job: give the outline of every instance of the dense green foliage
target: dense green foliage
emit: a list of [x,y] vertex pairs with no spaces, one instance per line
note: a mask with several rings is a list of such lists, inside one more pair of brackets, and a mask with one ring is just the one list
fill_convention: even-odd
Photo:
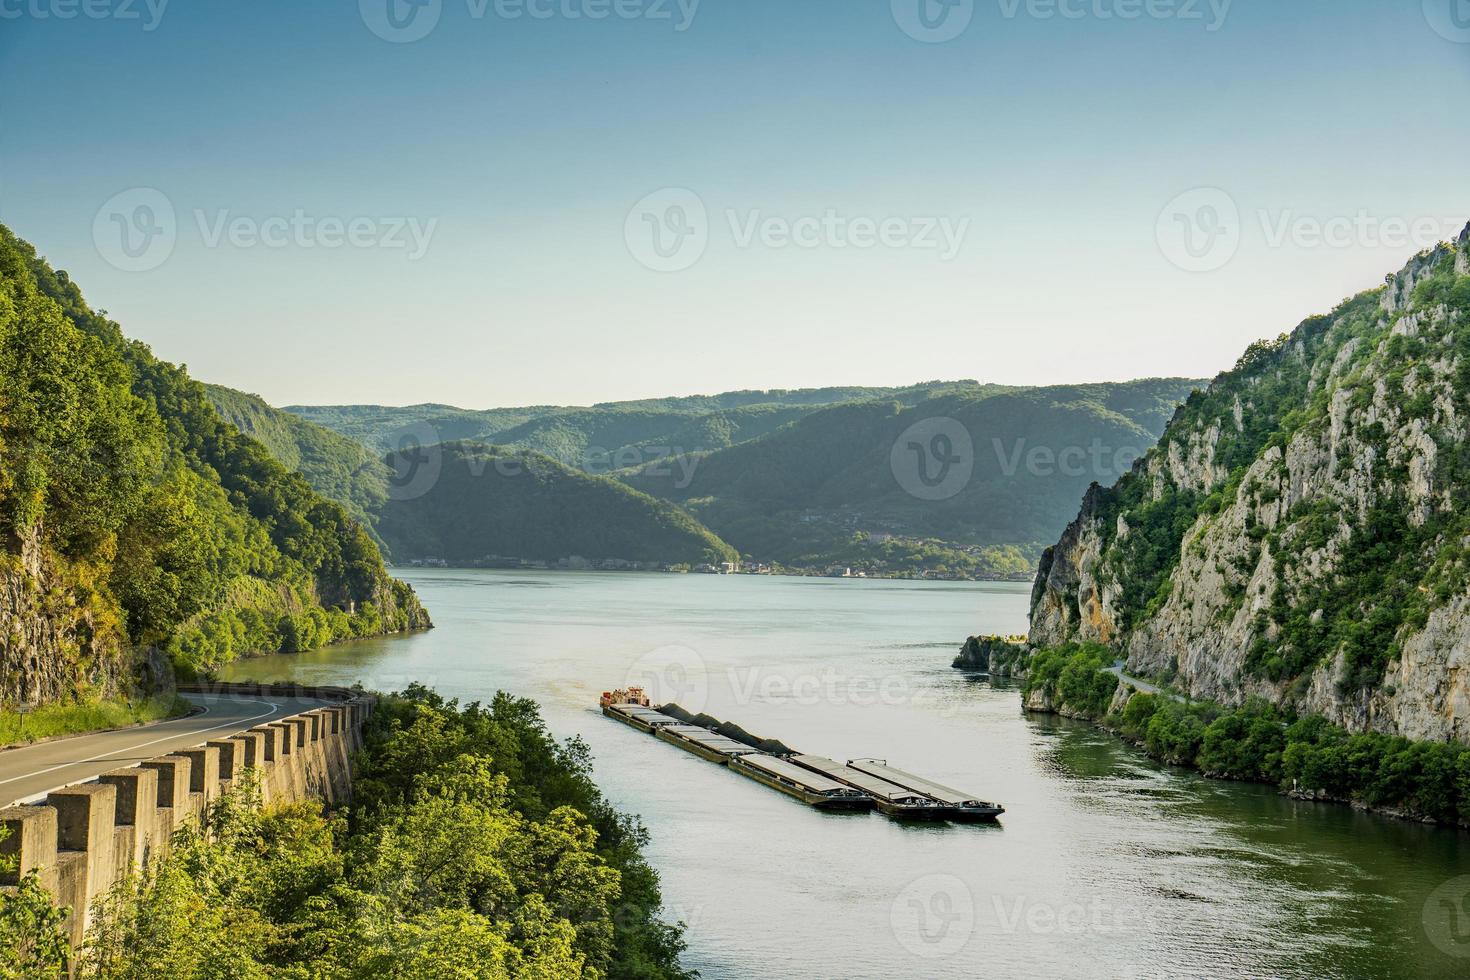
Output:
[[[127,674],[125,649],[149,646],[165,648],[187,669],[207,668],[243,653],[290,648],[292,636],[310,643],[427,623],[410,589],[388,578],[376,548],[360,525],[215,413],[203,389],[183,369],[157,360],[144,345],[125,340],[118,325],[90,308],[66,273],[52,270],[28,245],[0,226],[0,550],[12,562],[27,550],[39,554],[68,595],[51,602],[86,623],[74,670],[78,678]],[[70,696],[85,696],[87,683],[79,679]],[[111,672],[98,668],[105,657],[119,661]]]
[[1067,708],[1069,712],[1089,717],[1099,717],[1107,711],[1118,685],[1118,676],[1105,670],[1113,661],[1111,652],[1096,644],[1069,644],[1061,647],[1036,651],[1027,664],[1023,695],[1030,696],[1033,691],[1044,691],[1054,706]]
[[593,560],[619,559],[642,562],[697,563],[730,561],[737,557],[732,549],[678,507],[638,492],[617,481],[577,471],[545,456],[474,443],[448,443],[416,451],[423,456],[410,463],[390,455],[389,464],[405,475],[425,466],[422,492],[404,493],[386,504],[379,518],[379,532],[398,558],[436,557],[454,563],[476,562],[492,555],[550,562],[575,556]]
[[[900,401],[871,401],[824,408],[767,436],[702,456],[658,463],[621,475],[630,485],[681,504],[724,539],[755,559],[808,567],[832,564],[949,568],[972,574],[1004,574],[1032,566],[1042,547],[1076,513],[1076,501],[1092,481],[1111,482],[1154,442],[1175,406],[1195,385],[1188,380],[1166,379],[1117,384],[938,395],[910,406]],[[955,450],[972,472],[945,500],[922,499],[899,481],[893,458],[894,446],[911,426],[932,419],[951,419],[968,433],[971,448]],[[899,537],[891,556],[873,547],[875,535]]]
[[[214,805],[206,827],[177,831],[170,854],[115,890],[102,905],[75,974],[86,980],[203,980],[223,977],[304,980],[489,980],[493,978],[645,980],[680,977],[681,928],[661,922],[659,880],[640,855],[647,836],[635,820],[613,811],[592,781],[587,748],[577,740],[558,744],[548,733],[534,703],[499,694],[489,706],[448,703],[422,687],[382,700],[367,730],[351,811],[326,817],[311,803],[261,807],[252,786],[233,791]],[[46,916],[46,907],[23,899],[0,899],[0,929]],[[30,980],[58,974],[33,967],[45,957],[32,956]],[[6,930],[0,948],[20,942],[18,930]]]
[[1028,666],[1024,692],[1045,691],[1054,706],[1066,705],[1072,712],[1097,720],[1142,746],[1150,755],[1167,762],[1195,768],[1212,776],[1269,783],[1282,789],[1393,810],[1446,823],[1470,824],[1470,748],[1450,743],[1417,741],[1370,732],[1351,734],[1316,715],[1301,717],[1254,697],[1235,709],[1208,702],[1186,702],[1163,694],[1133,693],[1120,713],[1108,713],[1118,678],[1104,669],[1111,658],[1109,652],[1093,645],[1073,645],[1034,652]]
[[321,495],[342,505],[348,514],[371,532],[376,515],[387,497],[390,472],[379,455],[357,442],[293,414],[270,406],[258,396],[215,385],[206,385],[205,390],[212,404],[223,419],[264,446],[285,467],[298,473]]

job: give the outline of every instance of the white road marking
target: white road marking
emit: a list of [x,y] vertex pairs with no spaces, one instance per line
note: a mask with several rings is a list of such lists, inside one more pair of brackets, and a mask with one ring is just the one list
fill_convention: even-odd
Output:
[[[68,762],[46,769],[38,770],[0,781],[0,785],[53,772],[70,767],[108,759],[112,756],[135,751],[158,743],[206,733],[217,730],[243,724],[272,715],[278,710],[279,704],[251,699],[240,699],[235,703],[250,703],[267,705],[269,709],[265,712],[242,719],[237,719],[208,728],[195,731],[177,733],[124,748],[113,749],[89,758]],[[53,791],[49,788],[42,793]]]

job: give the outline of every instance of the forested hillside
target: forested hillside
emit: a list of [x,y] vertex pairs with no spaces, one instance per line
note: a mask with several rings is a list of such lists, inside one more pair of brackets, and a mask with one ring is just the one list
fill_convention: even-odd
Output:
[[1233,369],[1190,398],[1147,457],[1111,489],[1093,488],[1080,514],[1044,559],[1032,603],[1031,641],[1040,646],[1085,640],[1125,653],[1134,673],[1172,679],[1193,696],[1238,706],[1254,695],[1296,711],[1318,713],[1341,727],[1436,740],[1470,740],[1470,677],[1463,664],[1470,633],[1470,245],[1470,228],[1458,241],[1421,254],[1379,288],[1360,294],[1275,340],[1252,345]]
[[432,557],[458,564],[480,561],[492,556],[551,562],[574,556],[597,561],[616,559],[630,562],[699,564],[735,560],[736,552],[681,510],[610,479],[584,474],[543,455],[468,442],[451,442],[423,450],[423,459],[405,460],[391,454],[387,462],[408,477],[401,491],[382,508],[378,529],[398,560]]
[[[1093,480],[1111,481],[1153,442],[1178,404],[1196,384],[1185,379],[1160,379],[1118,384],[1069,386],[989,394],[955,393],[928,398],[909,407],[897,401],[873,401],[827,407],[765,437],[713,453],[657,463],[619,475],[634,487],[680,504],[742,553],[791,565],[841,564],[934,567],[977,573],[1025,573],[1074,508],[1077,496]],[[967,470],[948,491],[930,495],[922,484],[904,478],[934,464],[913,454],[929,452],[933,438]]]
[[386,499],[391,472],[380,456],[360,443],[287,412],[273,407],[257,396],[217,385],[207,385],[205,389],[211,402],[222,418],[267,448],[286,467],[299,473],[322,495],[341,504],[350,516],[372,531],[377,513]]
[[164,655],[188,670],[204,669],[246,653],[310,648],[336,639],[426,626],[429,620],[410,589],[388,577],[376,548],[359,523],[222,419],[185,370],[157,359],[145,345],[125,339],[118,324],[90,308],[66,273],[52,270],[27,244],[0,226],[0,592],[0,700],[10,704],[125,696],[158,683],[166,669]]

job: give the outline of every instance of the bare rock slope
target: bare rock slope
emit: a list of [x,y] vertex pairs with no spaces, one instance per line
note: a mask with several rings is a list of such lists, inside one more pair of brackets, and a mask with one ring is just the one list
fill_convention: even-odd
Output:
[[1238,364],[1183,404],[1155,448],[1112,488],[1091,488],[1077,518],[1044,557],[1032,598],[1030,642],[1039,645],[1088,640],[1118,649],[1132,673],[1170,679],[1194,696],[1236,705],[1252,694],[1320,714],[1352,730],[1372,730],[1424,739],[1470,741],[1470,341],[1470,234],[1469,227],[1459,240],[1418,255],[1385,284],[1246,352]]

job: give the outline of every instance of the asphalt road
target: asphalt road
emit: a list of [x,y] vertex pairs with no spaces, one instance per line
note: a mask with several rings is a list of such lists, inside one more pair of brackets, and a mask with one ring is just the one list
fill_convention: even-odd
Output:
[[1185,701],[1183,697],[1163,690],[1159,686],[1124,673],[1123,668],[1126,662],[1121,660],[1116,662],[1110,667],[1104,669],[1109,672],[1113,673],[1123,681],[1131,685],[1143,693],[1168,696],[1178,701]]
[[304,698],[253,698],[188,694],[184,698],[206,709],[201,713],[145,726],[81,735],[0,751],[0,806],[30,801],[60,787],[84,781],[102,773],[153,758],[212,739],[221,739],[278,718],[335,702]]

